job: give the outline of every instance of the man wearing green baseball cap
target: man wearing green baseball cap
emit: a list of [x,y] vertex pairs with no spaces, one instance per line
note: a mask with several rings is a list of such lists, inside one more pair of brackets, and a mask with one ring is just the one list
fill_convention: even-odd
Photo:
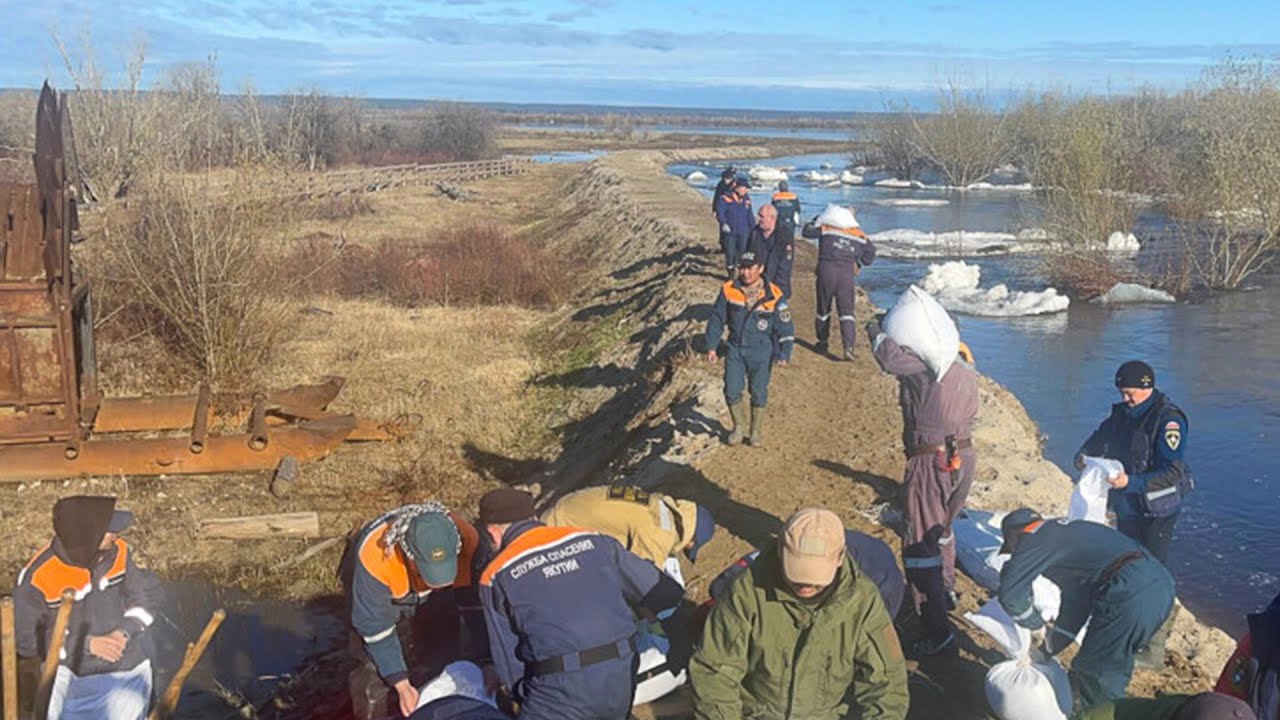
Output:
[[[461,658],[465,649],[458,647],[458,627],[438,622],[441,617],[459,620],[466,637],[465,652],[481,666],[489,665],[487,633],[474,582],[473,565],[480,538],[473,525],[438,502],[428,502],[404,506],[388,512],[361,530],[346,549],[340,570],[350,604],[354,651],[365,661],[350,677],[354,712],[357,719],[381,717],[390,702],[388,688],[395,689],[395,706],[403,717],[411,714],[419,701],[415,673],[427,671],[432,660],[447,662]],[[423,625],[428,625],[429,638],[423,638]]]

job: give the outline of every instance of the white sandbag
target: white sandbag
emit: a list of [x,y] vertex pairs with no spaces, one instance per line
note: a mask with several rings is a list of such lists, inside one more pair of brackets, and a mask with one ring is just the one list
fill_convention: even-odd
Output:
[[986,677],[984,690],[990,707],[1000,720],[1064,720],[1073,708],[1070,687],[1066,672],[1056,660],[1051,659],[1038,663],[1033,663],[1028,659],[1006,661],[992,666]]
[[934,373],[938,381],[943,378],[957,356],[960,341],[957,327],[945,309],[928,293],[912,284],[900,297],[881,324],[882,330],[897,343],[914,351]]
[[647,678],[648,672],[666,663],[666,658],[670,645],[666,637],[648,632],[642,632],[637,635],[637,651],[640,655],[638,674],[643,680],[637,684],[633,707],[652,702],[669,694],[687,682],[687,672],[683,671],[674,676],[668,669]]
[[417,708],[421,708],[430,702],[450,696],[463,696],[483,702],[493,707],[497,707],[494,697],[486,691],[483,670],[473,663],[468,661],[456,661],[446,666],[442,672],[421,688]]
[[1011,659],[993,666],[986,675],[985,692],[990,706],[1001,720],[1063,720],[1073,707],[1069,683],[1065,672],[1056,660],[1050,659],[1036,663],[1030,660],[1031,632],[1016,624],[1007,614],[997,599],[991,599],[976,613],[967,613],[965,617],[972,623],[991,637]]
[[829,204],[816,219],[816,225],[841,229],[850,229],[860,227],[852,210],[844,206]]
[[1123,465],[1119,461],[1107,458],[1084,456],[1085,466],[1071,495],[1067,517],[1071,520],[1084,520],[1106,525],[1107,498],[1111,487],[1108,480],[1123,474]]
[[48,707],[47,717],[63,720],[145,720],[152,689],[152,670],[148,659],[131,670],[80,677],[62,665],[57,668]]

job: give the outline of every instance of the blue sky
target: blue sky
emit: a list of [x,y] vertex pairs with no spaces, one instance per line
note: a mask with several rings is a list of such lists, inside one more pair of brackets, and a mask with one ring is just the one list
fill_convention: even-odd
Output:
[[837,2],[638,0],[231,0],[79,0],[0,0],[0,87],[36,86],[46,75],[64,87],[68,82],[51,35],[54,31],[72,43],[88,28],[103,66],[118,71],[129,48],[141,37],[147,44],[149,81],[158,83],[171,66],[216,56],[225,91],[235,91],[248,79],[264,93],[307,87],[371,97],[436,98],[478,101],[627,104],[797,110],[877,110],[888,99],[908,98],[919,105],[948,82],[1000,94],[1038,88],[1107,93],[1145,85],[1180,89],[1208,66],[1226,57],[1280,56],[1280,3],[1229,0],[1095,1],[842,0]]

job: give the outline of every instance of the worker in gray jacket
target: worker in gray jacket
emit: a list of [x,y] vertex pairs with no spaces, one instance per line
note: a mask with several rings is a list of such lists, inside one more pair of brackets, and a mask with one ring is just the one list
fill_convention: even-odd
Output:
[[878,364],[899,380],[899,401],[903,417],[905,461],[906,533],[903,544],[904,565],[915,605],[925,627],[926,637],[913,647],[917,654],[934,655],[953,645],[954,635],[948,612],[954,606],[955,550],[952,523],[963,509],[973,480],[976,458],[971,439],[979,402],[977,374],[973,366],[958,356],[940,381],[914,350],[900,345],[883,333],[877,321],[866,326]]

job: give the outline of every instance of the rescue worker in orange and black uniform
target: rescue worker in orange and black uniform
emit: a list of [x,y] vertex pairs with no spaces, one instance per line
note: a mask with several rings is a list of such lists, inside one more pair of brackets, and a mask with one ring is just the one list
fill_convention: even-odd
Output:
[[45,657],[63,592],[70,589],[75,594],[66,636],[61,639],[61,660],[47,705],[47,718],[145,717],[152,692],[152,657],[155,652],[149,631],[164,599],[161,584],[153,574],[138,567],[128,544],[117,535],[132,524],[133,513],[115,509],[115,497],[72,496],[58,500],[53,509],[54,538],[20,572],[14,593],[16,641],[20,672],[34,689],[41,658]]
[[[354,714],[359,720],[382,716],[390,704],[404,716],[410,715],[418,703],[418,684],[464,654],[491,674],[487,633],[475,581],[483,560],[478,530],[457,513],[434,501],[396,508],[369,524],[356,535],[343,556],[340,574],[351,606],[352,649],[366,661],[350,677]],[[391,704],[387,688],[395,690],[396,701]],[[465,642],[459,643],[459,629],[465,631]]]
[[786,229],[794,236],[796,228],[800,226],[801,210],[801,204],[796,194],[790,191],[788,182],[784,180],[778,183],[778,191],[771,197],[771,204],[777,211],[779,224]]
[[747,421],[743,395],[748,388],[751,394],[750,443],[753,447],[762,447],[762,427],[767,403],[775,340],[779,345],[783,363],[790,358],[794,342],[794,328],[790,311],[782,300],[782,289],[764,280],[764,249],[755,243],[738,258],[738,278],[723,284],[708,322],[704,340],[709,361],[716,362],[723,333],[727,326],[729,334],[725,359],[724,390],[734,426],[727,440],[729,445],[740,443],[744,437]]

